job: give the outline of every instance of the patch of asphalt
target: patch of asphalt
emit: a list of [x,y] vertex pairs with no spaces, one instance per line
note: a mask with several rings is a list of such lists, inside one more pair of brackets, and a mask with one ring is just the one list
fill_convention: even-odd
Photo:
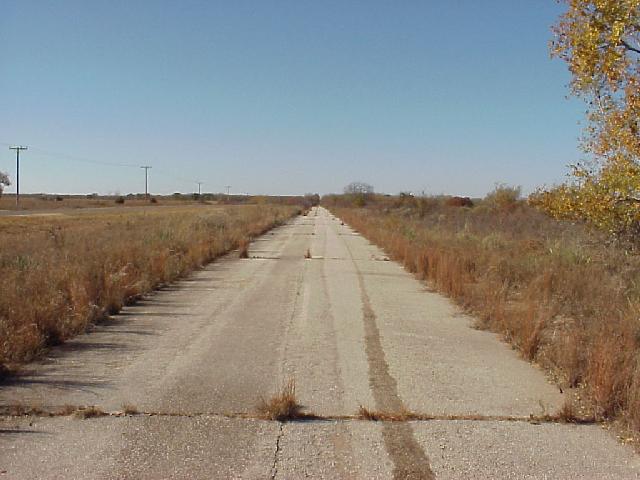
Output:
[[273,454],[273,446],[280,427],[277,423],[247,420],[207,417],[157,417],[136,416],[117,419],[106,417],[84,421],[70,418],[36,419],[5,419],[0,422],[0,429],[12,432],[0,434],[0,470],[4,470],[3,479],[97,479],[101,480],[136,479],[269,478]]
[[[347,390],[345,386],[344,365],[351,358],[343,358],[338,351],[337,322],[346,323],[358,323],[358,319],[349,318],[333,305],[329,292],[324,262],[313,262],[305,261],[302,267],[304,279],[299,292],[299,306],[296,310],[284,344],[286,350],[282,356],[283,378],[294,378],[296,385],[296,393],[306,410],[318,414],[340,413],[349,411],[344,402],[348,390],[353,394],[357,391],[358,385],[352,382]],[[314,252],[324,252],[327,247],[327,239],[323,222],[317,221],[315,228],[315,235],[310,242],[309,249]],[[357,403],[353,402],[350,411],[355,411]],[[364,392],[368,391],[367,384],[363,383]]]
[[640,458],[630,447],[622,446],[608,433],[599,426],[497,422],[453,421],[411,422],[418,442],[430,453],[431,464],[437,479],[444,479],[586,479],[619,480],[640,478]]
[[385,450],[380,425],[370,422],[319,422],[303,423],[288,423],[284,426],[285,432],[281,440],[278,467],[279,474],[277,478],[284,479],[310,478],[321,479],[355,479],[368,480],[392,478],[393,465]]

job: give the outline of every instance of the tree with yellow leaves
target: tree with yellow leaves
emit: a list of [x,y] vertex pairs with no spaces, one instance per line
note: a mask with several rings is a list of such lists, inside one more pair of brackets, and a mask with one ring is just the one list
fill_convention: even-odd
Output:
[[640,0],[564,0],[569,7],[553,28],[555,37],[551,44],[552,55],[566,61],[572,74],[571,87],[572,93],[588,102],[588,122],[583,141],[583,148],[590,158],[589,163],[573,165],[570,182],[550,190],[538,192],[530,197],[530,202],[557,217],[586,221],[617,236],[626,236],[640,234]]

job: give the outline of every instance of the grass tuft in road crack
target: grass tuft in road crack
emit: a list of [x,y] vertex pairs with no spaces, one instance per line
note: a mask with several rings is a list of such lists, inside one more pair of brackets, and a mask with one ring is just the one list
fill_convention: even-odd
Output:
[[239,250],[238,257],[242,259],[244,259],[249,258],[249,254],[248,249],[249,245],[249,241],[245,239],[244,239],[239,242]]
[[84,407],[79,409],[74,412],[74,416],[79,419],[86,419],[100,417],[108,415],[108,413],[104,412],[101,408],[94,406]]
[[259,418],[267,420],[276,420],[281,422],[305,418],[306,416],[302,411],[302,406],[297,402],[295,390],[295,381],[291,378],[278,392],[269,399],[261,398],[257,407],[257,413]]
[[397,412],[389,412],[372,410],[361,405],[358,410],[356,417],[361,420],[374,421],[394,421],[401,422],[419,419],[421,416],[404,409]]
[[122,406],[122,410],[125,415],[136,415],[140,413],[137,407],[131,404],[123,404]]

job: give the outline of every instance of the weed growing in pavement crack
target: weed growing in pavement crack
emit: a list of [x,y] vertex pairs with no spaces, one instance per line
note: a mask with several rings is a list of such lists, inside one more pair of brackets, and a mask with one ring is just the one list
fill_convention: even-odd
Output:
[[122,405],[123,413],[126,415],[135,415],[139,413],[139,411],[136,406],[135,406],[131,404],[124,404]]
[[108,415],[108,414],[98,407],[94,406],[90,406],[82,408],[75,411],[74,414],[75,418],[84,419],[100,417]]
[[291,378],[278,392],[269,399],[261,398],[258,404],[257,409],[258,417],[267,420],[285,421],[303,418],[302,407],[298,403],[296,399],[295,388],[295,381]]

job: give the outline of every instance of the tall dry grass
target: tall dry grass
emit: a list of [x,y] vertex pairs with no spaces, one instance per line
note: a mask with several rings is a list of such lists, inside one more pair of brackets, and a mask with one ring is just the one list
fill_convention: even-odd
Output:
[[0,217],[0,371],[6,370],[9,365],[30,360],[46,347],[59,343],[85,330],[88,325],[118,311],[127,303],[165,283],[173,281],[284,221],[301,210],[292,206],[252,206],[188,207],[135,212],[103,213],[62,216]]
[[640,330],[638,316],[640,312],[640,258],[621,246],[608,245],[604,239],[577,226],[553,220],[520,202],[514,201],[505,206],[483,201],[472,208],[447,207],[442,199],[400,199],[396,198],[381,199],[365,208],[346,207],[333,197],[329,206],[333,212],[404,265],[408,270],[449,296],[477,317],[478,326],[499,332],[527,358],[547,368],[563,387],[579,387],[596,417],[626,419],[636,430],[640,430]]
[[96,194],[82,195],[34,194],[23,194],[20,198],[20,206],[16,205],[15,195],[5,193],[0,196],[0,210],[57,210],[109,208],[135,208],[160,206],[165,207],[172,207],[202,204],[215,205],[222,204],[227,205],[272,204],[310,207],[319,203],[319,196],[315,194],[309,194],[302,196],[267,196],[233,195],[206,193],[200,194],[187,194],[175,193],[171,195],[154,195],[148,198],[141,194],[102,196]]

